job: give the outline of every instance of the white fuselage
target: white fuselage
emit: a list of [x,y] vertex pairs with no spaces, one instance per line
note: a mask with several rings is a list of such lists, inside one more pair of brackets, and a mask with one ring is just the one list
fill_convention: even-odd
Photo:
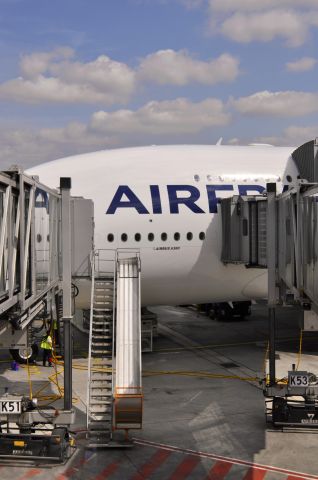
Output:
[[[280,190],[287,183],[286,176],[291,175],[293,182],[297,176],[297,170],[291,158],[292,148],[211,146],[154,146],[148,147],[111,150],[79,155],[47,163],[31,169],[28,173],[39,175],[41,182],[56,188],[62,175],[72,177],[72,195],[90,198],[94,201],[95,219],[95,246],[99,249],[125,248],[140,249],[142,270],[141,275],[142,301],[143,305],[198,303],[265,298],[267,293],[267,270],[246,268],[242,265],[225,265],[221,262],[222,234],[220,213],[215,213],[217,208],[215,197],[228,197],[239,193],[258,194],[267,182],[276,181]],[[82,307],[88,302],[89,296],[85,287],[81,290]]]

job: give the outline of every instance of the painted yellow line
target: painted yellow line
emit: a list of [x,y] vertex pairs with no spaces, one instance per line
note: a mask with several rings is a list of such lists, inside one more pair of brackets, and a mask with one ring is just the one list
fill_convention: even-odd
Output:
[[[244,342],[231,343],[217,344],[210,344],[197,346],[179,347],[175,347],[160,349],[153,349],[153,352],[174,352],[187,350],[200,349],[209,349],[214,348],[231,347],[249,345],[253,345],[259,343],[265,343],[269,340],[265,339],[259,339],[254,341]],[[286,337],[288,338],[277,339],[277,343],[287,342],[291,340],[298,340],[300,337]],[[311,337],[306,339],[306,341],[318,340],[318,337]]]

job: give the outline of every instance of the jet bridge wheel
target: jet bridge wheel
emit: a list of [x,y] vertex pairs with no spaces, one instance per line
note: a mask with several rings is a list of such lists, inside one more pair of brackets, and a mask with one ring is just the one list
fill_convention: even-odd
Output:
[[9,350],[12,357],[17,363],[22,364],[32,363],[36,360],[39,350],[39,348],[37,344],[33,344],[32,346],[25,348],[15,349],[11,349]]
[[233,318],[233,310],[229,304],[227,303],[221,303],[218,308],[217,311],[216,316],[217,320],[221,321],[230,320]]
[[220,321],[226,321],[226,320],[230,321],[235,318],[239,318],[243,320],[247,316],[251,315],[251,301],[235,301],[231,304],[224,302],[218,304],[214,304],[213,310],[215,317],[213,317],[210,314],[211,318],[216,318]]

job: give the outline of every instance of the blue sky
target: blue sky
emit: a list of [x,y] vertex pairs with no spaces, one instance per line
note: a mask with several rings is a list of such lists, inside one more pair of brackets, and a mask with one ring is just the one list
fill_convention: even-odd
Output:
[[27,0],[0,0],[0,160],[3,168],[15,162],[27,166],[75,153],[134,145],[186,143],[215,143],[221,135],[225,143],[238,144],[261,142],[279,145],[297,145],[318,135],[317,47],[318,33],[318,0],[199,0]]

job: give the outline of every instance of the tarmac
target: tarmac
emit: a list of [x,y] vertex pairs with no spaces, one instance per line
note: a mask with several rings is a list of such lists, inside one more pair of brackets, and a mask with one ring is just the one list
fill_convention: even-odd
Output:
[[[268,326],[266,305],[253,305],[251,317],[221,322],[209,318],[192,308],[163,306],[150,308],[158,315],[159,336],[155,339],[153,352],[143,354],[144,417],[142,430],[129,432],[135,445],[128,449],[88,450],[85,446],[87,355],[88,336],[74,327],[73,393],[76,423],[71,429],[77,433],[77,447],[66,465],[52,467],[42,465],[18,466],[15,460],[10,466],[0,463],[0,480],[16,479],[25,480],[30,478],[63,480],[68,479],[102,480],[107,479],[154,479],[275,480],[318,479],[317,433],[310,431],[290,431],[276,430],[265,424],[263,392],[257,379],[264,377],[265,356],[267,348]],[[301,369],[317,373],[318,333],[304,334],[301,357],[298,355],[300,330],[299,313],[291,308],[280,308],[277,315],[278,322],[277,370],[283,377],[293,362]],[[12,392],[28,392],[30,388],[26,368],[11,371],[7,352],[2,350],[0,368],[0,391],[6,387]],[[48,375],[54,375],[54,368],[42,367],[40,362],[31,368],[33,393],[43,388],[40,395],[51,395],[56,392],[56,385],[47,382]],[[59,368],[59,383],[63,385],[63,371]]]

